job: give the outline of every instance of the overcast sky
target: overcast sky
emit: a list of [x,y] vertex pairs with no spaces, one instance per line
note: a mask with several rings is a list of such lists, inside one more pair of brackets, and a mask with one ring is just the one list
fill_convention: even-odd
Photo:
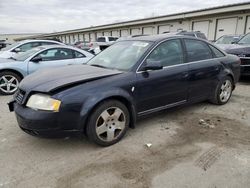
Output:
[[100,25],[117,22],[130,20],[149,17],[181,12],[222,5],[242,2],[246,2],[246,0],[214,0],[212,1],[200,0],[127,0],[0,0],[0,33],[28,33],[32,32],[39,33],[51,32],[75,29],[92,26]]

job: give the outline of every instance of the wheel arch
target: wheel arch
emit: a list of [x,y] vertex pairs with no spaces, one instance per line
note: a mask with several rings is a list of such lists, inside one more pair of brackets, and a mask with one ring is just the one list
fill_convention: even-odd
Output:
[[18,77],[19,75],[22,80],[24,77],[24,75],[20,72],[16,70],[12,69],[2,69],[1,68],[0,73],[5,72],[12,72],[18,75]]
[[93,105],[91,107],[88,111],[86,115],[86,118],[83,123],[83,130],[85,134],[87,125],[86,127],[89,120],[90,115],[96,108],[99,105],[105,101],[110,100],[116,100],[124,104],[127,108],[129,112],[130,116],[130,122],[129,127],[131,128],[135,128],[136,116],[136,110],[135,106],[134,106],[132,101],[126,97],[121,95],[112,95],[101,99],[102,100],[99,100]]

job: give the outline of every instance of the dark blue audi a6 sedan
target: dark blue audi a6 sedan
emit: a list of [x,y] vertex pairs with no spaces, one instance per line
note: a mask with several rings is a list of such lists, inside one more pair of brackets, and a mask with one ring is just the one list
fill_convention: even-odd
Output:
[[18,124],[23,131],[32,135],[43,136],[53,136],[60,133],[85,133],[94,143],[104,146],[109,146],[119,141],[125,134],[127,129],[134,126],[138,117],[179,105],[207,100],[219,105],[227,103],[231,96],[240,75],[240,57],[224,53],[211,44],[203,40],[185,36],[169,35],[159,35],[157,36],[144,36],[121,41],[114,44],[90,60],[87,65],[75,65],[47,70],[43,70],[28,76],[20,84],[19,89],[9,104],[10,111],[15,111]]

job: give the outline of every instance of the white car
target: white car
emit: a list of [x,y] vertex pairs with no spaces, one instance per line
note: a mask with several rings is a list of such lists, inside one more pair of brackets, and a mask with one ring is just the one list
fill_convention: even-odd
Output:
[[50,40],[24,40],[19,42],[13,43],[13,44],[1,49],[0,54],[0,58],[8,58],[13,57],[18,54],[21,53],[25,52],[35,47],[47,45],[63,45],[65,44],[56,41]]
[[0,58],[0,95],[9,95],[15,93],[21,80],[25,77],[39,70],[47,68],[50,69],[68,65],[76,65],[88,63],[86,62],[93,57],[93,54],[83,50],[76,48],[64,45],[48,45],[46,46],[40,46],[32,49],[21,54],[18,54],[13,57],[7,59],[5,58]]

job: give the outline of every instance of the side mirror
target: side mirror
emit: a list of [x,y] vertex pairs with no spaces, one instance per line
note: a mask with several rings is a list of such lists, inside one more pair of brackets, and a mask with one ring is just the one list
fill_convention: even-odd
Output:
[[21,49],[20,48],[16,48],[15,47],[14,52],[17,53],[21,52]]
[[37,56],[35,57],[34,57],[31,61],[35,63],[37,63],[41,61],[42,61],[42,57],[38,56]]
[[163,66],[161,62],[160,61],[156,61],[150,60],[148,59],[145,63],[144,67],[143,65],[143,69],[144,71],[151,70],[158,70],[163,69]]

